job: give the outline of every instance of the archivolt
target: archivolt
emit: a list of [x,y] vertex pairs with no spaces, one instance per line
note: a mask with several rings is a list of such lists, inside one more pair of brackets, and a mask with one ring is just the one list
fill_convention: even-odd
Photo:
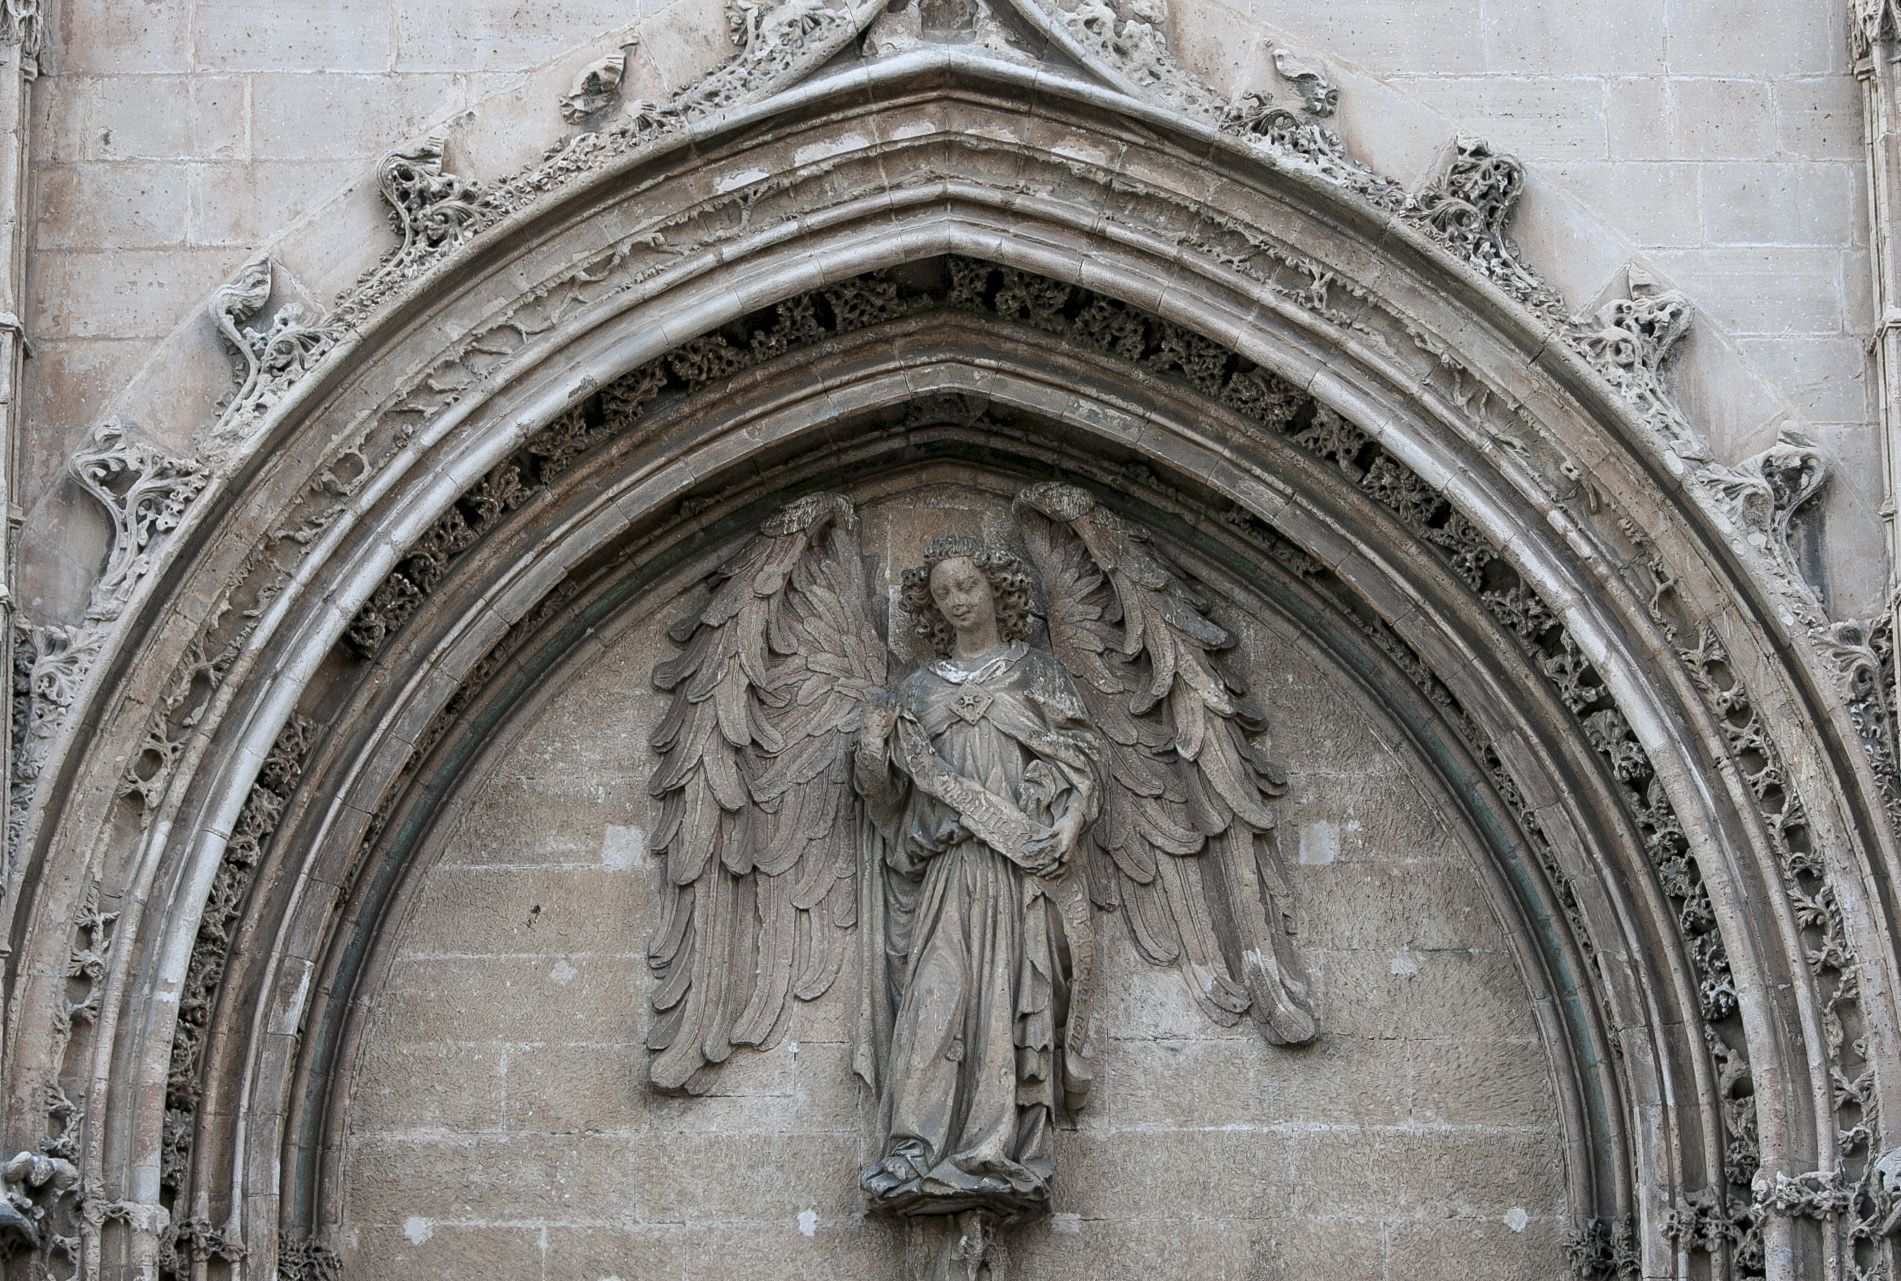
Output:
[[[260,1269],[323,1225],[321,1158],[365,961],[435,797],[514,697],[643,585],[703,564],[781,492],[985,449],[1005,473],[1069,470],[1122,498],[1208,570],[1274,600],[1367,674],[1405,673],[1393,712],[1470,799],[1566,1055],[1581,1269],[1616,1272],[1619,1217],[1633,1215],[1645,1274],[1832,1275],[1879,1244],[1849,1239],[1887,1203],[1859,1171],[1880,1145],[1874,1101],[1893,1086],[1891,839],[1852,728],[1776,593],[1760,585],[1602,382],[1494,289],[1382,211],[1117,98],[995,67],[936,59],[801,90],[676,148],[641,155],[492,232],[374,317],[265,421],[248,455],[197,498],[126,608],[43,778],[31,894],[16,909],[8,1124],[49,1136],[84,1172],[84,1269],[154,1262],[171,1249]],[[48,1120],[49,1087],[80,1109]]]

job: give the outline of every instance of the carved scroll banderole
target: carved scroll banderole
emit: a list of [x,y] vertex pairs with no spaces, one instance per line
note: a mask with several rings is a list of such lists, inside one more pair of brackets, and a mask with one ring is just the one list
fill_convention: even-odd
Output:
[[[1021,868],[1023,847],[1045,829],[1026,816],[1016,804],[963,777],[942,760],[914,720],[901,715],[896,724],[899,748],[915,786],[955,810],[967,830]],[[1093,933],[1089,906],[1081,875],[1070,875],[1065,873],[1053,878],[1028,873],[1026,906],[1039,894],[1050,898],[1063,921],[1071,955],[1070,1010],[1064,1042],[1068,1092],[1073,1096],[1072,1111],[1087,1092],[1089,1078],[1084,1066],[1087,1016],[1093,976]]]
[[949,767],[929,744],[920,726],[901,716],[897,725],[900,748],[912,779],[921,790],[955,810],[968,830],[1014,863],[1022,864],[1022,848],[1044,830],[1026,816],[1014,803],[965,778]]

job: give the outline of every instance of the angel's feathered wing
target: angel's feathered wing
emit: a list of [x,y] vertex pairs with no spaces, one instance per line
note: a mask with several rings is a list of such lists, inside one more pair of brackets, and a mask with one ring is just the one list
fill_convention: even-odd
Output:
[[1102,813],[1088,835],[1090,891],[1102,907],[1122,907],[1138,948],[1150,962],[1177,966],[1210,1017],[1228,1026],[1251,1014],[1271,1042],[1299,1044],[1313,1039],[1315,1028],[1304,972],[1292,943],[1292,900],[1280,863],[1269,800],[1284,791],[1284,779],[1255,738],[1266,730],[1260,711],[1243,701],[1245,689],[1214,657],[1234,644],[1232,636],[1207,617],[1179,575],[1149,546],[1146,532],[1125,523],[1074,486],[1044,483],[1022,491],[1015,502],[1018,518],[1047,595],[1051,649],[1071,674],[1107,743],[1109,777]]
[[856,813],[846,769],[846,742],[861,722],[865,698],[886,683],[885,650],[871,619],[852,506],[841,495],[820,494],[797,501],[765,524],[756,540],[714,577],[709,603],[672,630],[682,653],[655,668],[654,684],[672,700],[651,741],[661,758],[649,784],[662,809],[652,847],[665,859],[664,914],[649,946],[649,961],[659,978],[649,1039],[651,1079],[661,1088],[696,1091],[736,1045],[770,1048],[783,1035],[795,997],[810,1001],[828,991],[844,960],[855,915]]

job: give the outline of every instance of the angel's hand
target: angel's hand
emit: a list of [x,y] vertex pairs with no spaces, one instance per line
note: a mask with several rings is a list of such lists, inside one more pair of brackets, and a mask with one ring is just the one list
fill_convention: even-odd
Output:
[[898,706],[887,694],[873,695],[867,702],[859,742],[860,750],[874,752],[884,747],[893,732],[898,715]]
[[1020,861],[1025,870],[1038,877],[1054,877],[1064,870],[1079,840],[1084,820],[1080,813],[1072,811],[1024,844]]

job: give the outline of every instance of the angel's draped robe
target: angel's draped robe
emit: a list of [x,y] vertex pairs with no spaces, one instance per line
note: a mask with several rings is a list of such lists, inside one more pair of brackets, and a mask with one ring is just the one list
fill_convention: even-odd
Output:
[[[912,766],[895,742],[879,761],[858,758],[855,774],[876,828],[870,840],[884,874],[866,877],[867,937],[874,949],[881,938],[884,966],[872,954],[866,986],[869,1032],[862,1037],[860,1067],[879,1089],[883,1143],[879,1160],[866,1170],[866,1187],[887,1206],[908,1213],[950,1213],[977,1207],[1016,1216],[1046,1207],[1052,1166],[1051,1129],[1059,1112],[1080,1103],[1081,1064],[1065,1053],[1072,1021],[1085,1016],[1071,1001],[1072,953],[1088,946],[1080,851],[1072,851],[1061,879],[1045,882],[972,833],[957,810],[911,776]],[[1100,792],[1101,743],[1067,674],[1052,656],[1018,641],[983,661],[940,660],[908,677],[896,690],[900,718],[919,731],[948,771],[1009,801],[1038,826],[1052,825],[1075,807],[1092,819]],[[899,1186],[872,1187],[881,1170],[898,1171]]]

